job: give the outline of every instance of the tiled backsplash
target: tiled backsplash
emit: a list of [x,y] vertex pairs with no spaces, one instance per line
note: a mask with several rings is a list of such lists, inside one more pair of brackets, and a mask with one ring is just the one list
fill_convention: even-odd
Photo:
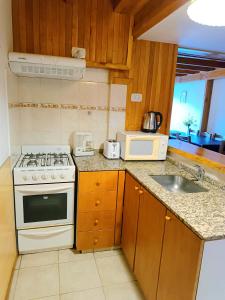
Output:
[[33,78],[18,78],[18,100],[11,99],[9,105],[10,111],[19,112],[18,120],[21,144],[73,144],[73,134],[77,131],[89,131],[93,133],[94,141],[94,145],[96,149],[100,148],[105,139],[110,138],[115,138],[117,131],[125,128],[126,86],[123,85],[108,84],[108,71],[96,69],[87,69],[84,79],[80,81],[73,81]]

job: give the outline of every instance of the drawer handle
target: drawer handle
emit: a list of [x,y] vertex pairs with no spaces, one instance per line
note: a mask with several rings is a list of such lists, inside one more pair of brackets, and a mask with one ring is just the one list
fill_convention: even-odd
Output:
[[95,206],[99,206],[101,202],[99,201],[101,200],[97,200],[95,203]]
[[141,189],[139,192],[140,196],[141,195],[144,193]]
[[96,186],[100,186],[100,183],[98,182],[96,182]]
[[139,190],[139,187],[135,186],[134,190],[135,188],[135,190]]
[[95,226],[97,226],[99,222],[99,220],[97,218],[94,223]]
[[167,216],[165,217],[166,221],[171,221],[171,217],[169,216]]
[[95,246],[98,242],[98,238],[95,238],[94,240],[94,244]]

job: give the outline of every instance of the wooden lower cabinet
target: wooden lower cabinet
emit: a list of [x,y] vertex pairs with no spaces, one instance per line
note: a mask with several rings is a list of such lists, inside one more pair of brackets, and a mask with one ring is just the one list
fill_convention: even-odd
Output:
[[143,194],[140,198],[138,229],[137,238],[136,248],[135,263],[134,272],[137,279],[139,283],[144,295],[147,300],[152,300],[156,299],[158,280],[159,269],[160,267],[161,252],[163,240],[164,229],[166,212],[166,208],[153,196],[145,190]]
[[192,300],[196,299],[196,295],[203,248],[203,241],[173,214],[167,210],[165,206],[156,198],[150,193],[143,189],[136,180],[129,175],[126,175],[122,240],[122,249],[132,270],[133,270],[145,297],[146,300]]
[[80,172],[78,182],[78,192],[77,215],[76,238],[76,246],[77,250],[88,250],[112,247],[116,244],[119,245],[120,241],[122,222],[123,191],[124,183],[124,171],[98,171],[96,172]]
[[122,247],[123,251],[128,263],[133,271],[136,245],[137,230],[138,218],[139,206],[140,190],[140,186],[132,176],[127,173],[125,183],[125,192],[124,201],[123,216],[122,239]]
[[203,241],[171,213],[167,212],[163,246],[160,270],[158,287],[157,300],[194,300],[196,296],[196,292],[202,255]]

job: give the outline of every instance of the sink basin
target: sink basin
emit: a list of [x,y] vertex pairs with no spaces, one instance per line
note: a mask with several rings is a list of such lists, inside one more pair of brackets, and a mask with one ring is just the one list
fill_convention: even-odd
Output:
[[185,178],[181,176],[173,175],[158,175],[156,176],[151,176],[153,179],[169,191],[176,193],[180,192],[187,193],[193,193],[206,192],[209,191],[205,188],[201,186],[200,186],[194,182]]

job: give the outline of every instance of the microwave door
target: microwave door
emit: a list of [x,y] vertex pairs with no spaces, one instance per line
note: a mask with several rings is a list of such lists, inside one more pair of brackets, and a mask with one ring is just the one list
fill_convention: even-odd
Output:
[[128,159],[133,160],[154,160],[157,156],[157,154],[159,150],[159,140],[157,139],[147,137],[149,138],[144,137],[146,138],[134,138],[129,140],[128,151]]

